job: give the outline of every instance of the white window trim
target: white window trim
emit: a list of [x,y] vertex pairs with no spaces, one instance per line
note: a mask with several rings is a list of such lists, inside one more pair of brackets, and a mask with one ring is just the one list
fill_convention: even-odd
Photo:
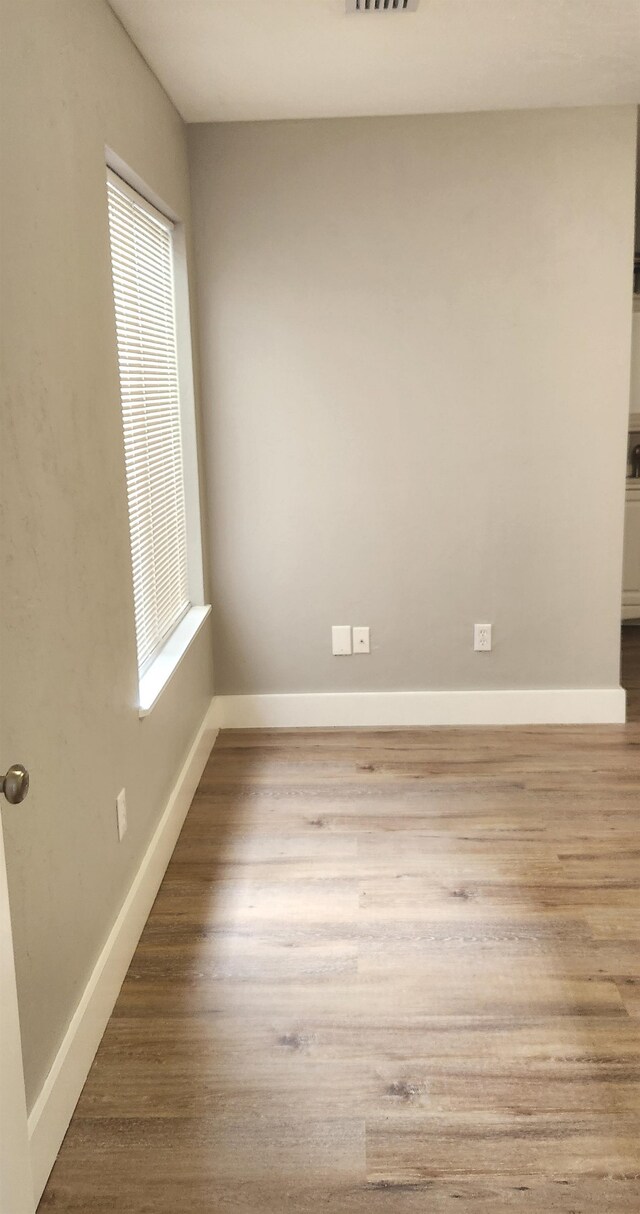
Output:
[[190,306],[185,229],[182,221],[111,149],[105,148],[107,174],[113,173],[118,179],[118,186],[131,195],[138,204],[146,205],[151,213],[158,212],[173,224],[173,252],[175,319],[186,522],[187,562],[188,587],[191,606],[175,627],[146,669],[139,676],[138,712],[141,719],[148,716],[211,612],[211,605],[205,604],[197,429],[194,384]]
[[191,644],[200,631],[211,610],[210,605],[191,608],[178,624],[139,681],[139,715],[142,719],[149,714],[172,677]]

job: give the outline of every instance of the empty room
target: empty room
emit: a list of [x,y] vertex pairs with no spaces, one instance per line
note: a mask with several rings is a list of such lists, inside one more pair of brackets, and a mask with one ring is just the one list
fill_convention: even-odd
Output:
[[2,404],[0,463],[0,1214],[636,1214],[640,1207],[640,441],[639,0],[0,0]]

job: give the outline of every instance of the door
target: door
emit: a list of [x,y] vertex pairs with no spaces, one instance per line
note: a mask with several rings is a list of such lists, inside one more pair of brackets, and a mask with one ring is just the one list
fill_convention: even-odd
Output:
[[623,582],[622,620],[640,618],[640,481],[627,483],[626,494],[624,541]]
[[15,764],[1,780],[0,815],[0,1214],[33,1214],[34,1206],[29,1154],[27,1118],[12,936],[3,834],[2,817],[7,812],[17,813],[29,811],[19,806],[28,789],[28,777],[24,769]]

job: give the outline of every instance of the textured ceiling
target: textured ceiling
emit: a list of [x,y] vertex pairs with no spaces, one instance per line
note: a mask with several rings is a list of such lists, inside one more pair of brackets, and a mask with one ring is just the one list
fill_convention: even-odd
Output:
[[186,120],[193,122],[441,112],[640,102],[640,0],[421,0],[417,13],[345,14],[345,0],[110,0],[111,5]]

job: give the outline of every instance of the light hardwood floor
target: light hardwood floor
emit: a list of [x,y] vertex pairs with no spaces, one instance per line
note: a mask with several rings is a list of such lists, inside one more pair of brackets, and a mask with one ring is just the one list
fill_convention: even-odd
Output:
[[640,1201],[640,726],[621,727],[223,732],[219,737],[41,1203],[41,1210],[87,1214],[383,1214],[631,1214]]

